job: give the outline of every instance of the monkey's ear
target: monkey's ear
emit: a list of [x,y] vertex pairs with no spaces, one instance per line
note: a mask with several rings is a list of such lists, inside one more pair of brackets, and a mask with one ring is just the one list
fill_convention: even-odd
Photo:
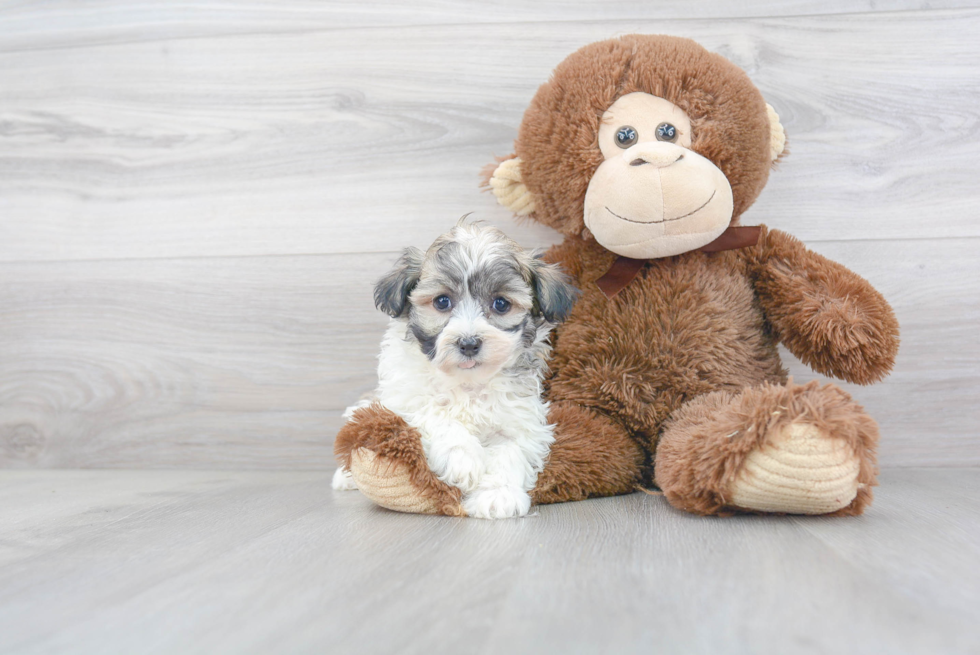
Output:
[[786,152],[786,137],[784,129],[780,122],[778,115],[772,106],[767,103],[766,105],[770,129],[770,139],[771,161],[775,162],[778,158]]
[[535,302],[534,310],[551,323],[559,323],[567,319],[580,293],[578,289],[572,285],[568,278],[556,264],[548,264],[536,257],[531,266],[532,286],[534,290]]
[[418,282],[425,255],[418,248],[406,248],[396,263],[393,269],[386,274],[377,282],[374,292],[374,298],[376,307],[395,319],[405,313],[408,307],[408,297]]
[[534,199],[521,179],[521,160],[517,157],[511,157],[500,162],[493,171],[488,181],[488,185],[500,204],[518,216],[527,216],[535,210]]

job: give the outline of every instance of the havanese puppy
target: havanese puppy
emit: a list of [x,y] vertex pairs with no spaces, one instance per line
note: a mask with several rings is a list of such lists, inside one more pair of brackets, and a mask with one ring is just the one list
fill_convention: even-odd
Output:
[[[344,412],[347,418],[357,409],[378,401],[419,430],[428,465],[439,479],[463,491],[463,507],[470,517],[503,518],[527,515],[531,503],[529,495],[546,460],[553,437],[553,426],[547,423],[548,404],[540,398],[550,350],[548,335],[554,325],[567,317],[578,293],[559,268],[531,255],[496,228],[460,222],[454,229],[438,238],[425,253],[413,247],[405,250],[393,269],[376,284],[375,304],[392,317],[381,346],[377,397],[364,400]],[[349,472],[339,469],[333,478],[334,489],[355,488]]]

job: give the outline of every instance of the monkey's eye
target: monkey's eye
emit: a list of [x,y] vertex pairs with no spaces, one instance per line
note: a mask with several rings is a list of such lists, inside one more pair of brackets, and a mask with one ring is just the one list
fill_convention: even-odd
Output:
[[511,305],[509,301],[501,297],[497,297],[493,302],[492,306],[495,311],[500,314],[504,314],[510,309]]
[[621,148],[627,148],[633,145],[637,141],[638,137],[636,130],[632,127],[628,126],[622,126],[617,132],[615,136],[617,145]]
[[433,300],[433,305],[437,310],[442,311],[448,311],[452,306],[452,302],[448,295],[440,295]]
[[669,123],[665,122],[657,126],[656,135],[657,140],[671,142],[675,141],[678,135],[676,127]]

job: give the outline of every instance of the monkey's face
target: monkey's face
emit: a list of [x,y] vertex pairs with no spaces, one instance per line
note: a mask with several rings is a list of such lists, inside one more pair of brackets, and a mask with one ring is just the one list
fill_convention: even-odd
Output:
[[499,202],[513,212],[552,227],[570,237],[593,238],[612,252],[639,259],[664,257],[695,250],[713,241],[744,213],[764,187],[772,165],[785,150],[785,136],[777,115],[745,73],[731,62],[688,39],[661,35],[629,35],[585,46],[565,59],[555,70],[551,80],[539,88],[525,114],[515,145],[515,156],[499,163],[488,183]]
[[584,204],[584,222],[599,243],[617,254],[637,259],[666,257],[696,249],[713,241],[729,226],[733,212],[732,188],[723,172],[709,160],[691,150],[692,137],[691,122],[686,114],[671,102],[647,93],[635,92],[620,97],[604,113],[598,131],[598,144],[604,159],[589,182]]

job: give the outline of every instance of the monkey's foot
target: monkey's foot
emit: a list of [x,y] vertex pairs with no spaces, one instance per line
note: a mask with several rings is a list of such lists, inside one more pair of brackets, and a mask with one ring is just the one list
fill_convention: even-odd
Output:
[[855,498],[861,485],[858,479],[860,468],[859,457],[844,439],[836,438],[811,424],[792,423],[771,436],[767,443],[749,453],[742,463],[742,468],[729,489],[729,502],[738,507],[757,511],[808,514],[825,514],[835,512],[848,506]]
[[456,516],[466,516],[455,494],[445,492],[437,487],[425,488],[414,482],[410,465],[396,459],[380,457],[366,448],[360,448],[353,451],[351,458],[351,474],[359,490],[373,502],[388,509],[401,512],[427,514],[442,514]]
[[875,449],[878,438],[877,425],[847,393],[833,385],[819,386],[815,381],[802,387],[789,382],[786,386],[770,385],[746,389],[737,394],[715,392],[691,400],[673,414],[657,447],[655,477],[671,505],[697,514],[723,514],[740,511],[803,514],[860,514],[871,501],[876,476]]
[[441,481],[430,470],[422,447],[420,434],[400,417],[378,403],[356,410],[338,434],[335,443],[335,453],[341,465],[348,470],[359,491],[380,506],[400,512],[466,516],[461,504],[462,494],[460,490]]

